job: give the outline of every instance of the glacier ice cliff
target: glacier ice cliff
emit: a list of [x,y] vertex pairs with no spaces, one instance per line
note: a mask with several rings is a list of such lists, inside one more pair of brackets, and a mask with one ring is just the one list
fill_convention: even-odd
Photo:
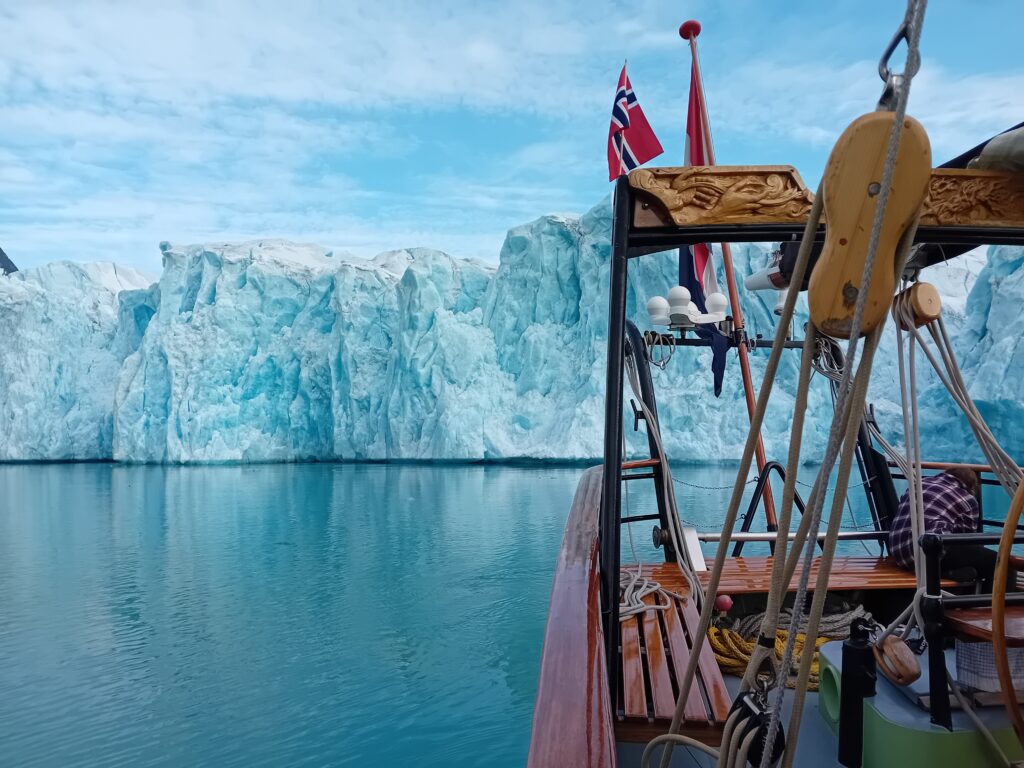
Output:
[[122,363],[139,342],[127,330],[126,322],[138,304],[138,294],[146,292],[151,280],[133,269],[108,263],[55,262],[39,268],[17,271],[0,279],[0,460],[99,459],[111,457],[114,426],[114,388]]
[[[0,349],[0,460],[105,458],[145,462],[277,461],[282,460],[592,458],[601,454],[611,209],[607,199],[582,216],[547,216],[509,230],[496,266],[427,249],[393,251],[365,260],[278,240],[179,247],[161,243],[163,270],[158,283],[110,264],[57,264],[0,278],[0,321],[7,337]],[[1018,306],[1024,290],[1024,249],[993,248],[987,259],[973,254],[927,272],[946,300],[947,320],[961,347],[965,374],[997,432],[1007,436],[1017,456],[1024,452],[1012,430],[1021,420],[1021,360]],[[678,460],[734,459],[742,448],[747,422],[735,353],[731,353],[722,397],[713,398],[709,351],[687,349],[654,374],[669,451]],[[925,371],[921,389],[929,403],[924,448],[938,458],[962,457],[968,436],[950,401]],[[671,254],[631,261],[628,314],[644,329],[646,299],[666,292],[677,270]],[[785,356],[764,429],[769,455],[784,457],[791,418],[796,352]],[[891,331],[876,364],[871,393],[882,425],[899,430],[896,365]],[[805,442],[810,460],[820,453],[831,416],[831,399],[823,381],[813,386]],[[774,294],[745,294],[744,309],[750,334],[775,335]],[[764,266],[767,250],[748,244],[733,249],[739,278]],[[760,377],[768,351],[752,354],[755,379]]]

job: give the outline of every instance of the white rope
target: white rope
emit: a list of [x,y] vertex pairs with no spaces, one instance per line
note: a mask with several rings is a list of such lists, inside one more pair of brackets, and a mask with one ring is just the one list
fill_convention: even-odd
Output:
[[[683,675],[679,683],[679,694],[669,733],[677,733],[683,720],[685,702],[695,680],[698,659],[711,621],[711,611],[718,589],[725,560],[737,518],[745,484],[744,480],[751,469],[757,437],[762,424],[784,346],[782,334],[777,334],[765,367],[762,383],[741,458],[737,478],[730,500],[723,525],[722,534],[714,564],[710,571],[706,595],[693,641],[693,647]],[[813,202],[797,257],[792,280],[796,284],[801,284],[807,269],[811,248],[822,215],[822,198],[818,193]],[[796,292],[788,292],[781,317],[787,322],[793,315],[797,297]],[[668,741],[660,762],[661,768],[668,768],[671,761],[672,742]]]
[[904,430],[905,453],[901,461],[901,468],[908,484],[907,497],[910,515],[915,582],[919,590],[925,586],[924,558],[918,556],[920,538],[925,530],[921,457],[917,401],[915,353],[916,346],[914,335],[910,339],[909,364],[905,360],[904,335],[902,329],[906,315],[901,309],[903,302],[898,306],[894,306],[892,312],[895,319],[898,354],[898,369],[900,385],[901,407]]
[[[866,393],[866,376],[861,382],[861,368],[867,366],[865,373],[870,372],[871,360],[882,326],[878,326],[865,343],[864,358],[854,378],[862,391],[854,392],[859,387],[851,386],[851,373],[855,365],[859,336],[895,168],[911,83],[919,65],[920,32],[927,0],[909,0],[906,17],[907,59],[902,88],[897,89],[893,123],[860,286],[855,307],[843,376],[838,388],[837,409],[845,419],[834,419],[826,450],[826,460],[820,472],[830,473],[842,444],[844,456],[840,463],[837,494],[846,492],[844,485],[852,455],[852,447],[848,442],[853,420],[859,421],[864,400],[857,401]],[[812,494],[812,505],[808,513],[811,519],[804,562],[794,602],[794,606],[803,606],[813,555],[813,548],[820,524],[824,493]],[[790,722],[789,737],[794,745],[798,739],[807,682],[810,672],[811,654],[803,654]],[[818,587],[827,577],[839,522],[832,516],[820,565]],[[823,588],[815,591],[808,623],[805,642],[813,646],[817,637],[817,625],[824,603]],[[779,686],[769,720],[765,744],[773,744],[778,730],[785,690],[785,686]],[[782,670],[792,663],[795,641],[799,626],[796,612],[783,657]],[[895,266],[900,273],[908,255],[911,242],[904,236],[900,244]],[[784,757],[784,768],[791,768],[795,757],[795,748],[789,747]],[[762,755],[760,768],[769,768],[771,751],[766,749]],[[916,228],[916,221],[908,230],[912,236]],[[847,404],[852,393],[854,399]]]
[[947,670],[947,679],[951,689],[959,703],[962,709],[982,735],[1000,764],[1008,768],[1013,764],[1005,753],[992,733],[980,718],[970,704],[959,687],[956,680]]
[[[668,529],[671,544],[677,556],[677,562],[681,572],[688,584],[690,593],[697,605],[701,604],[703,596],[699,583],[683,543],[682,525],[679,516],[671,469],[663,443],[657,418],[642,397],[635,356],[644,354],[643,350],[634,350],[634,354],[625,357],[625,367],[630,388],[643,413],[647,430],[657,448],[657,459],[661,462],[662,492],[667,507]],[[658,603],[661,609],[667,608],[667,597],[679,597],[651,579],[645,579],[641,576],[639,563],[635,580],[631,577],[623,597],[626,612],[624,616],[620,606],[620,621],[643,611],[650,607],[642,603],[642,597],[659,592],[666,600],[665,604]]]

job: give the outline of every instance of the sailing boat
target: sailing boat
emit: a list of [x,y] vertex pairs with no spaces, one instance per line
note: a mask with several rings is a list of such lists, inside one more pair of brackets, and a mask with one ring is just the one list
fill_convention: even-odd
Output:
[[[940,298],[925,282],[928,268],[984,244],[1024,244],[1024,129],[1018,126],[933,169],[925,128],[906,114],[906,101],[917,66],[924,2],[909,0],[906,18],[882,57],[883,94],[878,110],[857,118],[838,140],[816,194],[790,166],[700,166],[636,169],[616,181],[610,275],[604,462],[583,473],[568,518],[554,578],[533,723],[529,766],[771,766],[1006,765],[1024,758],[1024,729],[1010,668],[1011,646],[1024,646],[1024,593],[1006,594],[1012,544],[1024,542],[1017,526],[1024,504],[1021,470],[1006,455],[968,397],[942,326]],[[722,530],[702,533],[680,522],[650,371],[652,350],[702,346],[694,326],[712,321],[740,351],[753,344],[772,348]],[[898,330],[900,355],[918,353],[936,367],[971,426],[989,463],[961,466],[1013,496],[1007,520],[975,534],[924,534],[920,486],[924,472],[955,466],[923,460],[915,438],[917,418],[914,376],[903,376],[906,450],[896,450],[882,435],[864,402],[873,356],[890,315]],[[788,290],[778,327],[789,328],[798,292],[807,291],[811,317],[800,339],[749,340],[735,319],[739,307],[728,263],[734,318],[695,316],[684,291],[652,304],[651,329],[643,331],[626,320],[627,266],[630,259],[665,258],[669,249],[706,242],[759,242],[782,241],[771,283]],[[740,532],[734,529],[778,360],[800,348],[801,372],[788,461],[759,463],[758,481]],[[837,406],[823,467],[806,501],[795,488],[803,413],[799,406],[813,371],[830,379]],[[836,554],[837,541],[876,540],[884,552],[897,503],[894,480],[907,479],[915,536],[914,571],[902,569],[889,558]],[[943,577],[943,553],[968,544],[999,545],[993,593],[980,594],[976,582]],[[620,549],[620,527],[650,521],[664,562],[623,564]],[[856,458],[874,524],[871,531],[841,531],[841,513]],[[623,452],[623,390],[627,384],[647,434],[650,456],[626,461]],[[621,501],[623,484],[651,480],[655,488],[658,514],[624,518]],[[784,484],[777,518],[767,517],[767,534],[748,530],[772,473]],[[729,619],[750,619],[751,635],[714,622],[723,594],[737,599]],[[904,73],[891,72],[888,59],[903,41],[909,49]],[[830,616],[825,609],[830,596],[846,597],[858,609]],[[742,547],[753,540],[771,544],[773,557],[745,556]],[[839,468],[830,515],[824,509],[832,468]],[[706,559],[702,545],[716,546],[714,560]]]

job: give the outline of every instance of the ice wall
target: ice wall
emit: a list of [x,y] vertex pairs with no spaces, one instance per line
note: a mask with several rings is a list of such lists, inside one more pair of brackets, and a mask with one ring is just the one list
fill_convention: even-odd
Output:
[[[600,455],[602,442],[611,208],[607,199],[582,216],[547,216],[509,230],[497,266],[459,259],[428,249],[408,249],[364,260],[277,240],[179,247],[163,244],[163,271],[158,284],[114,265],[56,265],[0,278],[0,319],[8,339],[0,350],[0,459],[97,458],[154,462],[405,459],[591,458]],[[925,276],[940,286],[951,330],[959,340],[966,375],[998,432],[1021,422],[1017,344],[1024,250],[993,248],[986,267],[981,256],[964,257]],[[735,352],[730,354],[723,397],[713,398],[709,350],[680,349],[655,380],[669,450],[679,461],[737,458],[748,423]],[[966,436],[949,400],[924,373],[921,388],[928,400],[925,444],[930,456],[961,457]],[[644,329],[646,299],[667,291],[677,273],[674,253],[631,261],[628,313]],[[785,355],[764,431],[769,455],[784,458],[792,414],[797,352]],[[899,427],[894,347],[890,332],[877,361],[872,396],[884,426]],[[805,443],[808,459],[819,457],[831,417],[830,395],[820,380],[812,389]],[[750,334],[776,335],[775,294],[744,294],[744,309]],[[764,266],[768,252],[762,245],[733,248],[739,278]],[[768,350],[751,353],[755,380],[760,380]]]
[[[139,335],[124,332],[129,325],[121,315],[122,308],[145,292],[150,280],[135,270],[107,262],[83,264],[58,261],[36,269],[28,269],[0,277],[0,460],[30,460],[99,459],[111,457],[114,428],[114,388],[123,360],[137,346]],[[122,306],[119,295],[127,298]]]

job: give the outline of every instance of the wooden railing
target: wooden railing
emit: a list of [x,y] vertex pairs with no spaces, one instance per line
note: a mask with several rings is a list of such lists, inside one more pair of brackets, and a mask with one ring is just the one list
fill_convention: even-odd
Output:
[[555,572],[543,650],[528,762],[529,768],[614,768],[616,761],[613,719],[609,691],[599,599],[598,530],[602,472],[599,466],[584,472],[577,489],[567,523]]

